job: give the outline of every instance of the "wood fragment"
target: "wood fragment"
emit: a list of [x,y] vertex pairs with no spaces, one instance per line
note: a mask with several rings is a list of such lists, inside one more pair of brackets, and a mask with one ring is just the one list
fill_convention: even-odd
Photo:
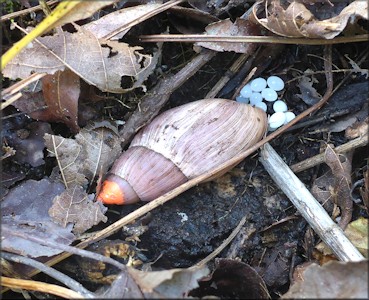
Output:
[[332,250],[340,261],[357,261],[364,260],[364,258],[351,242],[347,238],[340,227],[334,223],[327,213],[319,203],[312,195],[305,186],[291,170],[273,148],[267,142],[263,147],[259,159],[272,178],[283,192],[287,195],[290,200],[313,229],[320,237]]
[[[309,158],[305,160],[290,166],[291,170],[296,173],[303,171],[320,164],[324,162],[324,153],[322,153],[315,156]],[[365,135],[357,138],[335,148],[334,147],[335,152],[340,153],[345,153],[357,148],[362,147],[368,144],[368,134]]]

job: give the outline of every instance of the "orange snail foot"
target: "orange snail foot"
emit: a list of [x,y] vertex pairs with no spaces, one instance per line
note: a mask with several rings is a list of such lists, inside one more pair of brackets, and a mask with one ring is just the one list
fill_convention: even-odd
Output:
[[109,205],[119,205],[130,204],[135,203],[139,201],[139,199],[137,195],[129,184],[125,180],[118,176],[113,174],[109,174],[106,179],[103,183],[101,191],[98,195],[97,200]]

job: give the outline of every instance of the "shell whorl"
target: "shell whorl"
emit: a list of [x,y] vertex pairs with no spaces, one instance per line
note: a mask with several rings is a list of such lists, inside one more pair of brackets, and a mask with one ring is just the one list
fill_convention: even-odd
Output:
[[[141,146],[130,147],[130,148],[120,156],[111,169],[109,173],[118,176],[128,182],[139,198],[143,201],[149,201],[154,199],[187,181],[188,180],[184,174],[169,160],[160,154]],[[137,202],[127,198],[124,203]]]

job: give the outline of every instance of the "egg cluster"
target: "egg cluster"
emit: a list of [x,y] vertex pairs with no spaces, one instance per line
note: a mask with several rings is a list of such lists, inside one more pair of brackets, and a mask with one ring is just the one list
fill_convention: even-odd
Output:
[[280,77],[276,76],[271,76],[266,79],[260,77],[254,79],[243,87],[240,92],[240,95],[236,99],[236,101],[252,105],[260,108],[266,112],[267,110],[267,104],[263,100],[270,102],[274,102],[273,107],[274,113],[268,117],[268,123],[269,131],[272,131],[285,124],[289,122],[296,117],[293,112],[289,112],[287,106],[285,102],[281,100],[277,100],[278,96],[277,92],[284,90],[284,81]]

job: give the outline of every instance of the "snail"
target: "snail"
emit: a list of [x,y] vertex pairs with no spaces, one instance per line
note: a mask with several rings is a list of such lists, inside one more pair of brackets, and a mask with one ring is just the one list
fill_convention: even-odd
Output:
[[[267,129],[267,117],[265,112],[249,105],[224,99],[203,99],[170,109],[154,118],[152,122],[138,132],[132,141],[129,147],[115,162],[106,177],[96,199],[106,204],[130,204],[140,201],[151,201],[185,182],[210,170],[261,140]],[[228,171],[231,167],[216,176],[216,178]]]

